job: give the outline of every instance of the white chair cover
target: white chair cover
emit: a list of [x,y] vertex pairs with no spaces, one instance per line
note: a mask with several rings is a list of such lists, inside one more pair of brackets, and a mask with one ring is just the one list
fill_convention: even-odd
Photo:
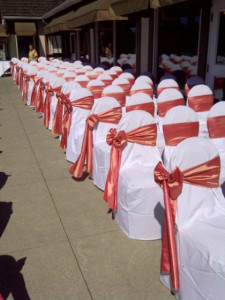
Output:
[[[163,120],[163,125],[172,124],[184,123],[191,122],[198,122],[198,117],[196,113],[191,108],[184,106],[177,106],[168,111],[168,112]],[[168,168],[170,159],[172,154],[177,147],[178,146],[169,146],[165,145],[165,148],[163,152],[163,161],[164,165]]]
[[[29,82],[28,88],[28,92],[27,97],[28,95],[27,105],[30,106],[31,100],[31,95],[33,90],[34,84],[34,83],[33,79],[30,79]],[[38,69],[37,68],[33,66],[29,66],[27,70],[27,75],[29,76],[36,75],[38,71]]]
[[[183,96],[181,92],[177,90],[172,88],[168,88],[168,89],[163,90],[160,94],[157,99],[157,103],[171,101],[175,101],[175,100],[183,98]],[[163,119],[165,118],[158,116],[158,122],[160,131],[162,132],[162,127]]]
[[[122,153],[118,184],[118,204],[117,211],[115,214],[115,219],[124,233],[131,238],[143,240],[152,240],[161,238],[162,226],[164,213],[163,204],[163,194],[161,190],[154,180],[154,168],[161,159],[157,147],[153,146],[146,146],[128,142]],[[117,131],[123,130],[127,132],[139,127],[155,123],[155,121],[149,113],[142,111],[131,111],[121,120],[117,128]]]
[[[93,172],[91,176],[93,179],[95,185],[100,189],[104,190],[105,186],[105,182],[106,180],[109,167],[110,157],[110,148],[106,141],[106,137],[108,132],[110,128],[116,128],[117,124],[99,122],[97,127],[93,131]],[[97,114],[120,106],[118,101],[112,97],[103,97],[95,101],[91,114],[93,113]]]
[[[90,113],[90,110],[83,109],[78,107],[73,107],[72,118],[70,130],[67,142],[66,157],[67,160],[73,163],[76,161],[80,154],[82,146],[84,133],[85,130],[86,120]],[[77,88],[73,90],[72,91],[69,98],[69,100],[72,102],[79,100],[85,97],[92,96],[91,92],[88,90],[84,88]]]
[[[188,93],[187,104],[188,106],[188,98],[191,97],[199,96],[204,95],[211,95],[213,94],[211,90],[207,85],[201,84],[193,87],[192,87]],[[206,122],[208,114],[208,111],[203,111],[205,112],[197,112],[200,124],[200,133],[199,135],[203,137],[208,137],[208,131]]]
[[[220,155],[221,161],[221,169],[220,178],[220,182],[222,185],[225,181],[225,138],[214,138],[210,140],[213,142],[217,149]],[[223,101],[215,104],[210,110],[208,114],[208,118],[211,117],[221,116],[225,116],[225,102]],[[224,127],[224,131],[225,133],[225,129]]]
[[147,83],[151,85],[152,86],[153,86],[153,82],[150,77],[149,77],[145,75],[143,75],[139,76],[135,81],[135,85],[137,83]]
[[[182,192],[178,198],[177,202],[176,225],[176,236],[178,255],[178,261],[180,284],[179,292],[176,293],[176,299],[188,300],[192,299],[197,300],[208,300],[223,299],[225,294],[225,262],[224,257],[225,249],[225,245],[224,241],[225,237],[225,200],[222,194],[221,188],[207,188],[183,183]],[[201,137],[197,137],[187,139],[180,143],[171,158],[170,165],[170,171],[177,167],[182,171],[208,161],[216,157],[218,153],[214,145],[209,139],[205,139]],[[161,274],[161,281],[170,289],[170,279],[168,275]]]
[[[50,112],[49,129],[50,130],[52,130],[52,122],[53,122],[56,109],[57,104],[58,102],[58,98],[56,96],[56,92],[54,92],[52,97],[51,99]],[[51,89],[55,89],[59,87],[62,87],[65,82],[65,80],[64,79],[60,77],[57,77],[50,80],[50,86],[53,88]]]

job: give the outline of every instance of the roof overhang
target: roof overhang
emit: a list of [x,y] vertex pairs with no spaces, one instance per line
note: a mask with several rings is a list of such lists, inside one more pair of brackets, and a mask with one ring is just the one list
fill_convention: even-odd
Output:
[[81,2],[83,0],[67,0],[65,1],[56,7],[52,9],[44,14],[43,14],[42,18],[45,19],[51,18],[52,17],[58,13],[59,13],[64,10],[70,7],[71,6],[75,5]]
[[150,7],[154,9],[170,5],[176,4],[181,2],[188,1],[186,0],[150,0]]
[[126,15],[138,12],[144,10],[148,9],[149,5],[149,0],[115,0],[111,1],[111,6],[116,15]]
[[17,36],[34,36],[36,33],[36,27],[34,22],[15,22],[15,32]]
[[122,17],[116,14],[115,13],[112,8],[110,4],[111,4],[111,0],[98,0],[82,7],[75,12],[74,11],[73,17],[69,20],[67,22],[67,26],[70,28],[75,28],[79,27],[95,22],[104,21],[123,20],[127,20],[127,18],[126,17]]

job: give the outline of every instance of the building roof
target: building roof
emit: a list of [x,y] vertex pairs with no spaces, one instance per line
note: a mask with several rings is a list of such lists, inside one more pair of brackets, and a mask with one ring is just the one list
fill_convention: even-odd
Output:
[[42,17],[43,14],[64,2],[66,0],[12,0],[0,0],[0,13],[1,17],[25,17],[27,18]]

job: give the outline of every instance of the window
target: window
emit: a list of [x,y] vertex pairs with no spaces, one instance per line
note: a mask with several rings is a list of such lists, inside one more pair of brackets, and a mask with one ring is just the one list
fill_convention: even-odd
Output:
[[220,12],[220,17],[219,30],[218,41],[217,50],[217,54],[216,63],[221,64],[225,64],[225,11],[221,11],[223,12]]
[[62,53],[62,47],[61,36],[57,35],[58,36],[49,36],[48,39],[49,52],[50,56],[52,54],[58,54]]

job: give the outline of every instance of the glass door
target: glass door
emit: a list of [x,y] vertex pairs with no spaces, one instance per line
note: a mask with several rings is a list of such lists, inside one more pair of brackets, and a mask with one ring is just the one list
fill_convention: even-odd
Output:
[[212,4],[212,9],[210,29],[209,37],[208,60],[206,83],[214,90],[214,94],[216,98],[220,101],[225,99],[225,38],[224,40],[225,34],[225,5],[224,0],[214,0]]

